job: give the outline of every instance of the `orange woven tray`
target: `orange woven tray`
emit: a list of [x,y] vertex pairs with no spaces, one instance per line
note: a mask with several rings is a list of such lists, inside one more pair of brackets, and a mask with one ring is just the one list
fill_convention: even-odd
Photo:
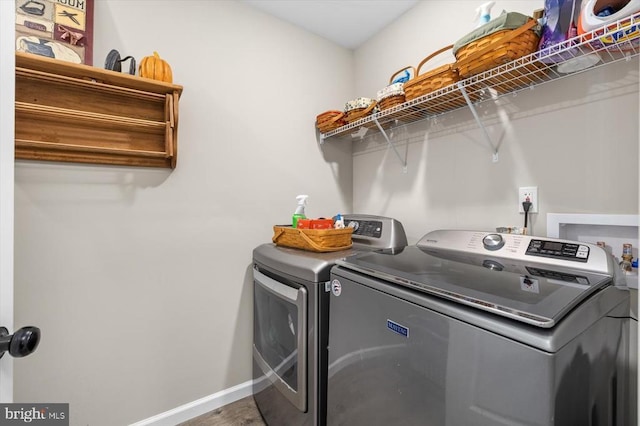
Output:
[[538,22],[531,18],[526,24],[516,29],[499,31],[472,42],[458,49],[456,53],[456,67],[462,79],[478,74],[536,51],[540,37],[532,30]]
[[352,236],[353,228],[348,227],[343,229],[300,229],[287,226],[273,226],[274,234],[272,240],[276,245],[306,250],[316,252],[330,252],[344,250],[351,248],[352,244]]
[[405,97],[407,101],[414,99],[455,83],[460,80],[457,69],[452,64],[447,64],[434,69],[420,75],[421,68],[430,60],[436,56],[453,48],[452,44],[433,53],[422,60],[417,68],[416,77],[407,81],[404,85]]

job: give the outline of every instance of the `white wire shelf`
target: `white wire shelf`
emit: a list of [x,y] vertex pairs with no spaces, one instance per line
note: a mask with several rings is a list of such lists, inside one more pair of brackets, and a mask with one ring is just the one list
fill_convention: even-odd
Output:
[[497,99],[502,96],[595,69],[616,62],[628,60],[640,54],[640,12],[634,15],[536,52],[462,80],[456,83],[391,108],[376,112],[371,115],[320,135],[322,141],[330,138],[352,133],[363,127],[375,132],[422,120],[463,108],[469,107],[473,110],[473,105],[484,101]]

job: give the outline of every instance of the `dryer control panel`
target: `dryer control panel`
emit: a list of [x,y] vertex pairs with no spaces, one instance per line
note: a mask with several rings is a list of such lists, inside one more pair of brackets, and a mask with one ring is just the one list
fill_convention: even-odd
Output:
[[353,228],[352,241],[355,248],[388,249],[401,248],[408,245],[405,231],[401,223],[395,219],[381,216],[369,215],[350,214],[344,216],[344,225]]
[[350,220],[347,224],[347,226],[352,227],[354,235],[360,235],[367,236],[375,238],[381,238],[383,225],[381,221],[359,220]]

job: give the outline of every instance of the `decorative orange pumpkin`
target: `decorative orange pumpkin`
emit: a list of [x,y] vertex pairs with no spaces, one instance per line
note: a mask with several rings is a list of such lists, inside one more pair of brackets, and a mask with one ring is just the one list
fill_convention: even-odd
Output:
[[141,77],[153,79],[162,81],[172,83],[172,71],[170,65],[165,61],[159,57],[158,53],[154,51],[152,56],[144,57],[141,61],[139,67],[139,74]]

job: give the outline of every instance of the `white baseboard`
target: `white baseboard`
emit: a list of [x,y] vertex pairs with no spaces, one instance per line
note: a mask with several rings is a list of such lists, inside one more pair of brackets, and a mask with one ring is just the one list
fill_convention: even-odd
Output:
[[253,380],[248,381],[194,401],[132,424],[129,426],[173,426],[196,417],[253,394],[252,390]]

